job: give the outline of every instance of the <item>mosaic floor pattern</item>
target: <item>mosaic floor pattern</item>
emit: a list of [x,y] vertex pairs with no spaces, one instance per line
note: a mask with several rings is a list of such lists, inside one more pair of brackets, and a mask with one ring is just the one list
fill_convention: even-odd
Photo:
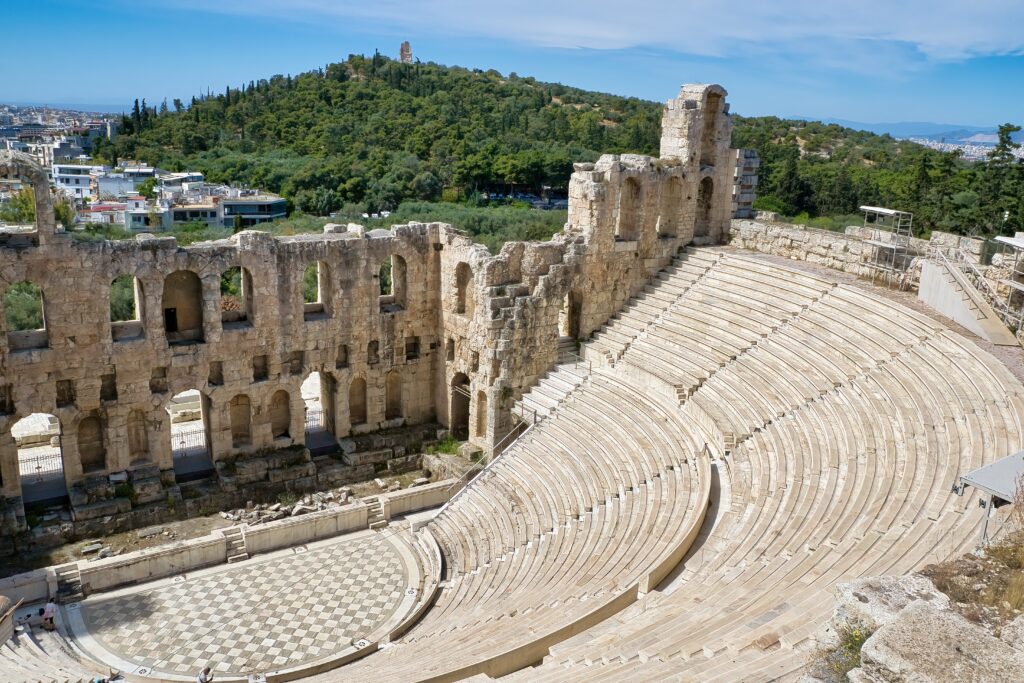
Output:
[[203,666],[209,665],[218,673],[264,672],[323,659],[371,633],[395,613],[409,584],[408,572],[397,550],[379,533],[306,551],[223,567],[149,589],[143,588],[108,597],[97,596],[80,604],[88,633],[103,647],[123,659],[159,671],[193,676]]

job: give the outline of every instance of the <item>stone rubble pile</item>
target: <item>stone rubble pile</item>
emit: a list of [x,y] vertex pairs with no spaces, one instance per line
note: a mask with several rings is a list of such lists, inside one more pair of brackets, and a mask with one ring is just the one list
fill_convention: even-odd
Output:
[[256,525],[263,523],[337,507],[348,503],[352,496],[351,487],[343,487],[330,491],[307,494],[291,505],[287,505],[280,502],[271,504],[256,504],[251,501],[243,508],[221,512],[220,516],[225,520]]

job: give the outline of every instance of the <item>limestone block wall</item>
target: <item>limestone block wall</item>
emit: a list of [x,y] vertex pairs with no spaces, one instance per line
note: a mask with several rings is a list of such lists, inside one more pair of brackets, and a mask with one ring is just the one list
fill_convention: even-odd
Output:
[[870,276],[867,261],[871,257],[870,250],[865,248],[862,238],[858,236],[782,223],[770,223],[757,220],[738,219],[732,221],[730,228],[731,244],[741,248],[810,262],[859,276]]
[[[333,432],[342,437],[350,431],[349,388],[357,379],[365,383],[365,415],[360,430],[434,419],[433,370],[438,358],[435,319],[439,274],[433,248],[438,226],[413,225],[356,238],[347,234],[275,239],[264,233],[242,232],[227,240],[180,248],[172,238],[76,245],[68,235],[54,234],[48,247],[0,251],[0,267],[5,276],[4,287],[25,280],[41,286],[45,311],[45,347],[17,351],[8,347],[6,334],[0,332],[0,363],[3,391],[10,398],[0,419],[0,472],[4,497],[19,497],[17,455],[10,427],[32,412],[55,414],[61,426],[65,480],[72,487],[91,475],[103,476],[147,465],[172,472],[169,405],[176,392],[198,389],[212,460],[304,443],[304,407],[298,387],[311,372],[320,371],[331,391],[325,405]],[[109,317],[110,281],[125,273],[138,279],[140,336],[118,339]],[[252,282],[251,318],[243,323],[221,324],[220,281],[223,271],[241,265]],[[381,298],[377,274],[380,263],[395,256],[405,263],[405,290],[400,304]],[[101,425],[100,459],[87,472],[79,452],[82,422],[93,419]],[[322,309],[309,314],[303,300],[303,272],[310,263],[320,264]],[[247,443],[233,444],[230,404],[238,396],[246,397],[251,410]],[[169,302],[177,305],[179,326],[200,320],[195,338],[174,343],[165,316]],[[387,416],[388,377],[400,391],[398,415]],[[194,292],[174,291],[180,276],[198,283]],[[376,358],[370,358],[368,348],[376,341]]]
[[[0,497],[0,512],[9,527],[25,528],[17,452],[10,428],[21,418],[35,412],[54,414],[60,426],[65,481],[72,490],[72,512],[81,518],[124,511],[109,503],[115,481],[146,482],[147,502],[177,494],[168,407],[177,393],[194,389],[200,396],[189,408],[202,416],[209,452],[226,487],[226,466],[265,452],[304,444],[305,408],[299,386],[311,372],[320,372],[324,424],[337,436],[436,420],[487,448],[502,440],[513,428],[510,406],[556,362],[560,338],[585,339],[611,316],[686,244],[720,242],[729,228],[736,157],[728,148],[731,125],[722,87],[686,85],[665,110],[661,158],[608,154],[591,164],[577,164],[571,180],[568,224],[548,242],[508,243],[495,255],[444,223],[414,224],[366,232],[359,226],[327,226],[323,234],[276,238],[257,231],[240,232],[229,239],[180,247],[173,238],[143,236],[131,241],[80,243],[57,231],[44,210],[35,236],[0,242],[0,300],[13,284],[27,280],[42,288],[45,328],[24,333],[5,329],[0,309]],[[110,323],[110,283],[120,276],[134,277],[137,319]],[[0,174],[42,182],[32,163],[19,159],[0,163]],[[239,267],[241,294],[227,304],[221,300],[221,277]],[[316,465],[298,454],[279,477],[311,479]],[[378,272],[382,262],[391,262],[392,293],[382,296]],[[304,292],[305,270],[312,265],[317,287],[313,299]]]
[[[730,221],[730,243],[741,248],[812,262],[827,267],[861,276],[870,276],[871,272],[868,265],[874,257],[872,248],[863,244],[863,240],[876,238],[876,231],[862,226],[848,226],[842,233],[757,218]],[[926,255],[936,250],[949,254],[959,249],[972,263],[980,264],[985,241],[934,230],[928,240],[911,238],[907,246],[911,254]],[[996,274],[1000,264],[994,259],[994,265],[986,268]]]

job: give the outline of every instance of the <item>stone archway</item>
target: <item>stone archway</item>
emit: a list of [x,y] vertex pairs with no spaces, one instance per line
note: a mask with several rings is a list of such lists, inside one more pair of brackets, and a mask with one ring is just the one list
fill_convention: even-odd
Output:
[[22,500],[26,506],[60,504],[66,501],[68,495],[64,470],[61,426],[58,418],[51,414],[33,413],[13,424],[10,431],[17,449]]
[[201,281],[196,273],[186,270],[179,270],[165,277],[162,300],[162,305],[166,337],[169,344],[202,342],[204,339],[203,302],[203,290]]
[[452,379],[450,387],[450,410],[449,429],[453,437],[460,440],[468,439],[470,412],[470,379],[463,373],[457,373]]
[[36,226],[37,232],[40,236],[54,233],[56,229],[56,223],[53,202],[50,192],[50,184],[46,171],[29,156],[21,152],[3,151],[0,154],[0,178],[19,179],[28,183],[34,191],[34,200],[36,215]]

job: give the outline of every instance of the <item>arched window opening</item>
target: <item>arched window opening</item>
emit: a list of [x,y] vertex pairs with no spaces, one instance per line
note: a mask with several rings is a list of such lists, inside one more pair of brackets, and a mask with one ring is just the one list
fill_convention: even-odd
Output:
[[469,265],[463,262],[458,264],[456,268],[456,313],[472,318],[474,311],[473,273]]
[[683,183],[679,177],[674,176],[669,178],[664,186],[661,204],[661,209],[658,226],[659,237],[668,239],[677,237],[683,208]]
[[322,260],[308,265],[304,271],[302,283],[304,319],[309,320],[315,320],[325,318],[329,313],[327,303],[329,288],[329,273],[327,265]]
[[204,338],[203,321],[203,297],[201,279],[193,271],[177,271],[165,277],[163,294],[163,313],[166,336],[169,344],[179,344],[203,342]]
[[166,409],[170,422],[172,460],[176,478],[180,483],[206,478],[211,475],[214,469],[209,444],[209,399],[197,390],[193,389],[178,393],[172,397]]
[[83,418],[79,423],[77,433],[77,442],[80,461],[84,473],[100,472],[106,470],[106,454],[102,424],[100,418],[94,415]]
[[477,392],[476,407],[476,416],[474,437],[482,439],[486,437],[488,416],[487,417],[488,405],[488,398],[485,391],[481,390]]
[[64,473],[61,426],[57,416],[41,413],[33,413],[15,423],[10,429],[17,449],[22,498],[26,508],[43,508],[66,505],[68,495]]
[[453,437],[458,440],[465,440],[469,436],[470,391],[470,380],[464,373],[456,373],[451,382],[450,411],[449,429]]
[[239,448],[251,444],[251,402],[247,395],[239,394],[232,398],[229,404],[229,414],[233,448]]
[[43,297],[41,288],[33,282],[23,281],[11,285],[5,293],[3,302],[8,340],[8,346],[11,351],[40,348],[46,348],[48,344]]
[[337,442],[334,436],[334,419],[336,403],[336,382],[332,374],[315,371],[310,373],[301,386],[301,394],[305,409],[305,444],[313,455],[328,454],[337,450]]
[[381,311],[386,313],[404,309],[407,302],[407,267],[404,258],[396,254],[391,256],[390,260],[383,262],[380,267],[378,273],[380,288],[380,303]]
[[712,200],[714,191],[713,180],[709,177],[704,177],[699,184],[697,201],[696,218],[694,228],[694,238],[706,238],[710,235],[711,223]]
[[286,390],[279,390],[272,395],[269,409],[272,437],[273,439],[290,439],[291,417],[290,396]]
[[401,376],[398,370],[392,370],[387,373],[385,390],[386,395],[385,408],[385,419],[389,420],[403,417],[402,392],[402,383]]
[[144,327],[142,321],[142,293],[141,284],[136,277],[127,274],[116,277],[112,282],[110,288],[110,315],[112,338],[115,341],[143,338],[144,334]]
[[358,377],[351,382],[349,389],[349,410],[350,416],[349,421],[352,426],[361,425],[367,423],[367,391],[365,379]]
[[237,329],[251,326],[254,317],[253,304],[253,287],[251,277],[247,269],[236,266],[223,271],[220,280],[220,305],[222,325],[224,329]]
[[619,241],[634,241],[638,239],[640,227],[642,223],[641,216],[641,188],[636,179],[631,177],[626,179],[620,191],[618,211],[618,220],[615,238]]

